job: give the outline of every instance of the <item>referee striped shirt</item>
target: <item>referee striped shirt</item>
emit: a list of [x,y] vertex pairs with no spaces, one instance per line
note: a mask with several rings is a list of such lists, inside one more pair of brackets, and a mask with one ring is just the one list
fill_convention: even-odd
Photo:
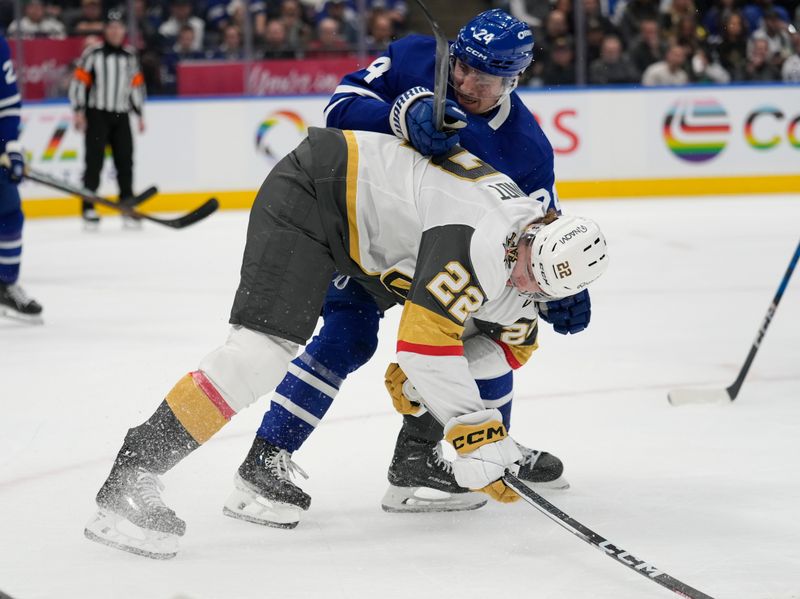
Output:
[[133,50],[127,47],[115,47],[105,43],[88,47],[80,58],[70,85],[69,96],[73,111],[84,111],[88,108],[116,113],[126,113],[132,110],[141,116],[145,97],[144,79]]

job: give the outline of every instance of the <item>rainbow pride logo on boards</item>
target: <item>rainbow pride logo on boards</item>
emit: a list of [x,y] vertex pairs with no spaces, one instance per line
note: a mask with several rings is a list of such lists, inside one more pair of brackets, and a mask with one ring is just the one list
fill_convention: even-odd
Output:
[[[280,110],[269,114],[257,128],[255,141],[256,149],[261,153],[273,158],[280,158],[297,145],[297,134],[301,140],[307,133],[307,124],[299,114],[286,110]],[[286,143],[275,143],[278,131],[284,134],[291,132],[291,139],[288,149]]]
[[679,158],[686,161],[698,163],[710,160],[719,154],[726,146],[730,132],[730,125],[727,113],[719,102],[713,99],[698,99],[696,100],[680,100],[671,107],[664,120],[663,135],[667,147]]

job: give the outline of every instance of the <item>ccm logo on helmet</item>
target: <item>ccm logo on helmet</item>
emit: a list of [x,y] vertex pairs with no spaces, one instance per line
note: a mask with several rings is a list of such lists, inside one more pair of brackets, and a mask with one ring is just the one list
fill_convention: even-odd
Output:
[[581,233],[586,233],[589,229],[584,225],[580,225],[575,229],[574,229],[563,236],[559,240],[561,244],[564,244],[575,236]]
[[485,443],[496,441],[506,437],[505,427],[499,423],[496,427],[489,426],[484,429],[474,431],[467,434],[454,437],[451,442],[454,448],[458,451],[466,447],[474,445],[481,445]]
[[469,46],[466,46],[466,51],[476,57],[483,60],[487,60],[488,56]]
[[517,33],[518,40],[522,40],[532,36],[532,32],[528,29],[524,30],[526,31],[521,31]]

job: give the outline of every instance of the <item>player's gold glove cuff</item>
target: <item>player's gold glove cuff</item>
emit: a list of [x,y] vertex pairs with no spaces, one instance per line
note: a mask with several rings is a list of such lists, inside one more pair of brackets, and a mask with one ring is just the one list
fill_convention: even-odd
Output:
[[517,501],[521,498],[516,492],[509,487],[501,480],[498,480],[478,490],[485,493],[495,500],[502,503],[512,503]]
[[397,412],[406,415],[413,415],[418,413],[421,408],[420,404],[410,401],[405,395],[403,391],[403,385],[408,380],[406,375],[397,363],[390,363],[385,373],[385,385],[388,392],[391,397],[393,405]]

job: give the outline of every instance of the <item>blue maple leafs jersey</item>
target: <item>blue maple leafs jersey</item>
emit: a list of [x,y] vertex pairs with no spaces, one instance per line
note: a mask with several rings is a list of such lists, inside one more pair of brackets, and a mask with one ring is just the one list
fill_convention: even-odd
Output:
[[[389,113],[395,98],[410,88],[418,86],[434,89],[435,40],[429,36],[410,35],[391,44],[385,53],[364,69],[346,75],[336,89],[325,111],[327,126],[343,129],[372,131],[393,134],[389,124]],[[468,114],[468,125],[459,131],[461,146],[513,180],[528,195],[543,189],[547,193],[536,196],[542,198],[545,210],[552,207],[560,211],[554,187],[554,156],[552,147],[538,123],[516,93],[511,93],[498,107],[482,115]],[[448,98],[455,100],[452,87],[448,85]]]
[[4,152],[6,143],[18,139],[21,109],[21,97],[18,91],[16,74],[11,57],[10,48],[5,38],[0,34],[0,71],[0,152]]

